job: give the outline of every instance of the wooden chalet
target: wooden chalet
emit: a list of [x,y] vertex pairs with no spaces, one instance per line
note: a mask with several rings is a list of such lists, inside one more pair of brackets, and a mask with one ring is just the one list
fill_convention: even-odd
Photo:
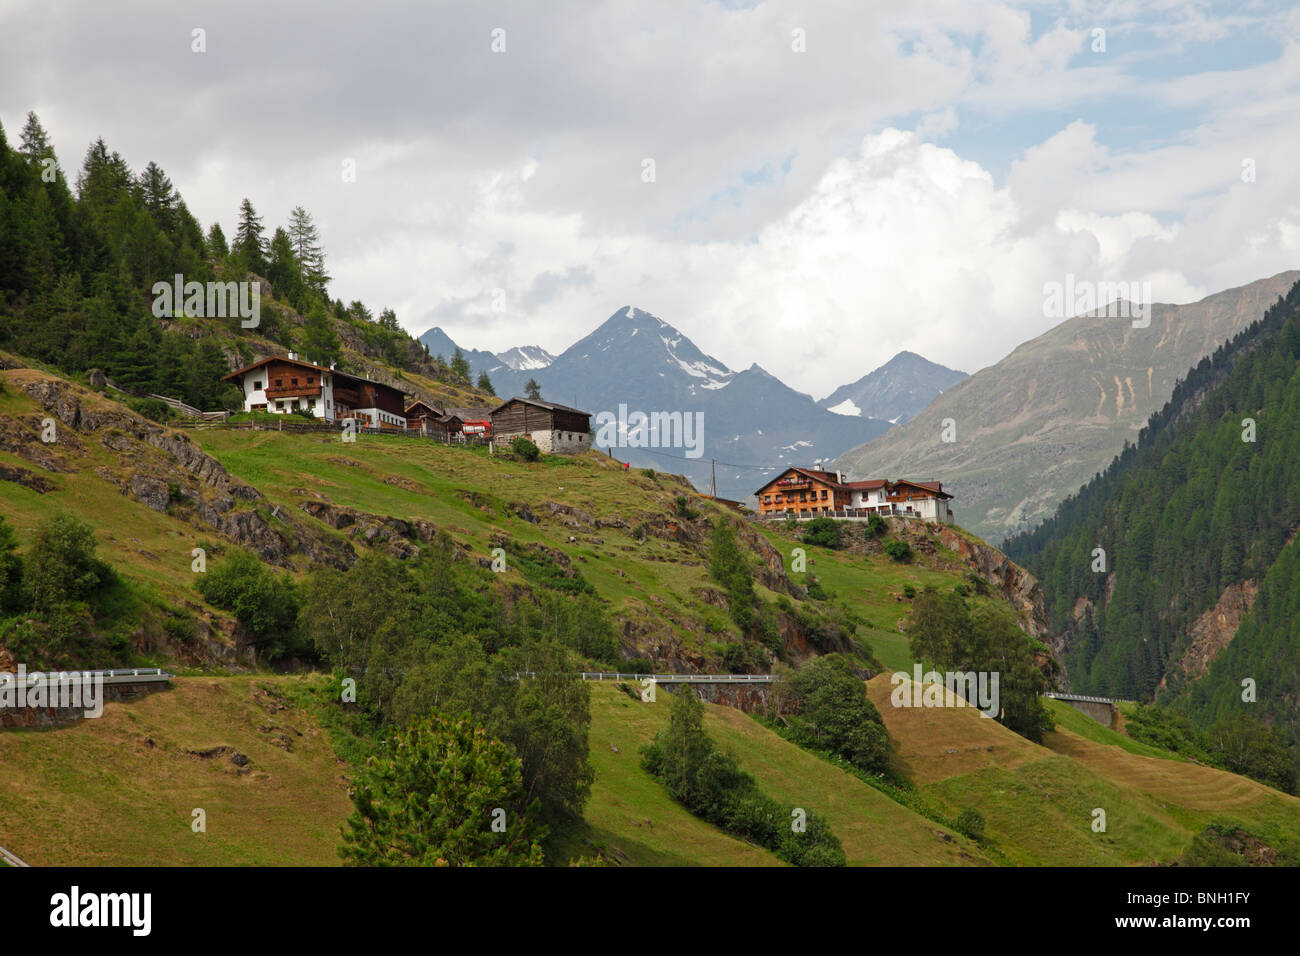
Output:
[[890,481],[885,479],[846,482],[842,473],[792,467],[769,481],[755,493],[760,516],[821,516],[864,519],[872,515],[914,517],[936,522],[951,522],[953,518],[948,503],[954,496],[942,490],[941,482]]
[[365,426],[406,428],[404,394],[400,389],[348,373],[299,360],[296,353],[291,352],[286,356],[270,356],[222,377],[239,385],[244,395],[244,410],[284,414],[307,410],[315,417],[326,422],[354,418]]
[[527,398],[513,397],[491,411],[492,432],[495,438],[507,440],[516,436],[523,436],[533,441],[542,452],[560,454],[580,453],[591,448],[592,439],[589,412],[551,402]]

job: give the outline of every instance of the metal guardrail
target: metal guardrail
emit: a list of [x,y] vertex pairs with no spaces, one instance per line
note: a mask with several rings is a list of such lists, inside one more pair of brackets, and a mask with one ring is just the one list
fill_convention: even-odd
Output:
[[[26,673],[25,678],[28,684],[39,675],[46,681],[79,681],[99,678],[106,684],[116,684],[158,682],[166,682],[172,679],[173,675],[158,668],[136,668],[132,669],[115,669],[103,671],[31,671]],[[0,683],[8,683],[17,679],[17,675],[12,672],[0,672]]]
[[770,675],[751,675],[745,674],[703,675],[645,674],[631,674],[600,672],[582,672],[581,676],[583,680],[640,680],[651,679],[658,683],[772,683],[774,678]]
[[1045,692],[1040,696],[1066,701],[1079,701],[1114,704],[1121,703],[1129,703],[1124,699],[1115,699],[1102,697]]
[[[610,672],[579,672],[578,676],[583,680],[605,680],[638,681],[650,679],[658,683],[725,683],[752,684],[771,683],[775,679],[770,675],[756,675],[738,674],[708,675],[692,674],[688,675]],[[515,672],[515,679],[536,678],[539,672]]]

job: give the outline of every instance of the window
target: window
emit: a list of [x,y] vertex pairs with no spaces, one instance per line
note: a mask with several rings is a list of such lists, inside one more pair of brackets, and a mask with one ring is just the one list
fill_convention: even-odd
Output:
[[807,492],[799,492],[799,502],[807,502]]
[[278,388],[282,387],[282,379],[276,379],[275,382],[275,387]]
[[259,380],[255,380],[253,384],[253,390],[262,390],[262,382]]
[[312,385],[314,382],[314,376],[308,376],[306,380],[307,385]]
[[292,379],[292,384],[293,386],[297,386],[299,384],[298,380],[299,379],[295,377],[293,378]]
[[828,496],[827,490],[822,490],[820,494],[821,500],[826,500]]

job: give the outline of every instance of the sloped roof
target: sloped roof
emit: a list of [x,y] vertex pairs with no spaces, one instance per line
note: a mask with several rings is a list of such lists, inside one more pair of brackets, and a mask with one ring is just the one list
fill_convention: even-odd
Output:
[[278,362],[333,375],[340,379],[367,384],[389,389],[401,395],[409,394],[402,389],[396,386],[366,378],[362,376],[340,370],[326,367],[280,355],[270,355],[249,365],[231,372],[222,377],[223,381],[239,378],[251,371],[273,362]]
[[883,488],[892,493],[899,484],[923,490],[943,499],[952,499],[953,495],[943,491],[940,482],[920,482],[903,479],[892,481],[885,479],[878,479],[844,482],[837,480],[837,475],[832,472],[791,466],[768,480],[754,494],[758,494],[792,471],[830,485],[834,488],[852,491],[862,491]]
[[515,396],[503,402],[490,411],[494,413],[504,408],[512,402],[517,401],[547,410],[568,412],[591,417],[590,412],[556,403],[548,402],[538,399]]

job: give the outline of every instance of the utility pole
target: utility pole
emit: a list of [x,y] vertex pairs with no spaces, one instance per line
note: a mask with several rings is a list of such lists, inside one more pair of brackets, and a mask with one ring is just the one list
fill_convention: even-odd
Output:
[[711,459],[711,476],[710,497],[716,497],[716,459]]

